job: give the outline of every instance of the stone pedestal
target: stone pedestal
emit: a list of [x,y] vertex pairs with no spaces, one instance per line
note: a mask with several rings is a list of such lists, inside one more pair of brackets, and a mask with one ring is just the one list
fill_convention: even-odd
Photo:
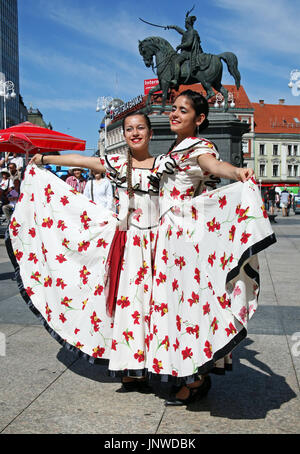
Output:
[[[249,132],[250,126],[248,123],[244,123],[237,119],[235,115],[229,112],[217,112],[211,109],[208,119],[209,119],[209,127],[205,130],[201,132],[202,136],[212,141],[216,146],[220,155],[220,159],[228,162],[238,167],[243,167],[242,137],[245,133]],[[229,184],[232,181],[223,179],[221,185]]]

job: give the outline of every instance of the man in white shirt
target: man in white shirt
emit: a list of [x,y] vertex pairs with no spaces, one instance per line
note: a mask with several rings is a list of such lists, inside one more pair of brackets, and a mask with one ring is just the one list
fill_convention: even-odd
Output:
[[93,172],[94,179],[89,180],[86,185],[84,191],[84,195],[91,200],[98,204],[102,205],[102,206],[111,210],[113,207],[113,189],[111,184],[109,180],[103,175],[101,173]]
[[9,151],[5,157],[6,158],[1,159],[0,162],[0,167],[4,165],[8,166],[11,163],[15,163],[16,165],[17,170],[22,170],[24,165],[24,161],[22,156],[21,156],[16,153],[11,154]]

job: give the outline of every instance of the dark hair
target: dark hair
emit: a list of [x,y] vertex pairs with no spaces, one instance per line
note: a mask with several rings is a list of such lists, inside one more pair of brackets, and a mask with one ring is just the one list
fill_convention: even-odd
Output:
[[207,118],[208,116],[209,108],[208,103],[204,96],[197,92],[189,89],[180,93],[176,98],[176,99],[181,96],[183,96],[187,97],[190,101],[193,108],[195,110],[196,116],[198,116],[203,113],[206,117],[204,121],[197,129],[198,133],[203,130],[207,128],[209,124],[209,122]]
[[145,113],[138,111],[134,111],[129,113],[123,118],[122,123],[123,132],[125,129],[125,122],[128,117],[135,116],[140,116],[144,117],[145,120],[148,128],[150,130],[152,129],[151,124],[149,117]]

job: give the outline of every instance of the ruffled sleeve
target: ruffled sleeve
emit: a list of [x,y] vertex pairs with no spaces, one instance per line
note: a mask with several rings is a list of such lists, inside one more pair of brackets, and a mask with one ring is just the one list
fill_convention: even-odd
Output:
[[[105,166],[106,170],[106,175],[108,179],[116,183],[116,184],[120,184],[125,183],[126,179],[127,159],[126,159],[125,155],[113,154],[109,155],[106,155],[103,164]],[[101,162],[102,164],[102,159]]]
[[151,184],[157,187],[161,178],[164,173],[173,174],[176,168],[179,171],[185,171],[196,174],[203,180],[207,186],[210,186],[209,181],[212,181],[214,185],[221,180],[206,172],[203,172],[197,161],[198,157],[204,154],[211,154],[217,159],[219,159],[219,154],[215,145],[206,139],[192,138],[187,138],[166,155],[160,156],[156,163],[156,168],[151,177],[149,177]]
[[206,139],[200,139],[200,142],[193,146],[193,150],[190,153],[190,158],[192,159],[196,159],[200,156],[204,154],[209,154],[213,155],[216,159],[219,159],[219,153],[218,153],[216,145],[212,142]]

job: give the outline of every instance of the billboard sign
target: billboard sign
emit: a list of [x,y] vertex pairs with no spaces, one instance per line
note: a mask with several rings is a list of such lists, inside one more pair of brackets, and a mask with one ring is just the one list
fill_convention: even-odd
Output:
[[[147,95],[148,95],[149,91],[157,85],[159,84],[159,80],[157,78],[155,79],[150,79],[144,80],[144,94]],[[156,93],[156,94],[160,94],[163,92],[161,91],[157,92]]]

